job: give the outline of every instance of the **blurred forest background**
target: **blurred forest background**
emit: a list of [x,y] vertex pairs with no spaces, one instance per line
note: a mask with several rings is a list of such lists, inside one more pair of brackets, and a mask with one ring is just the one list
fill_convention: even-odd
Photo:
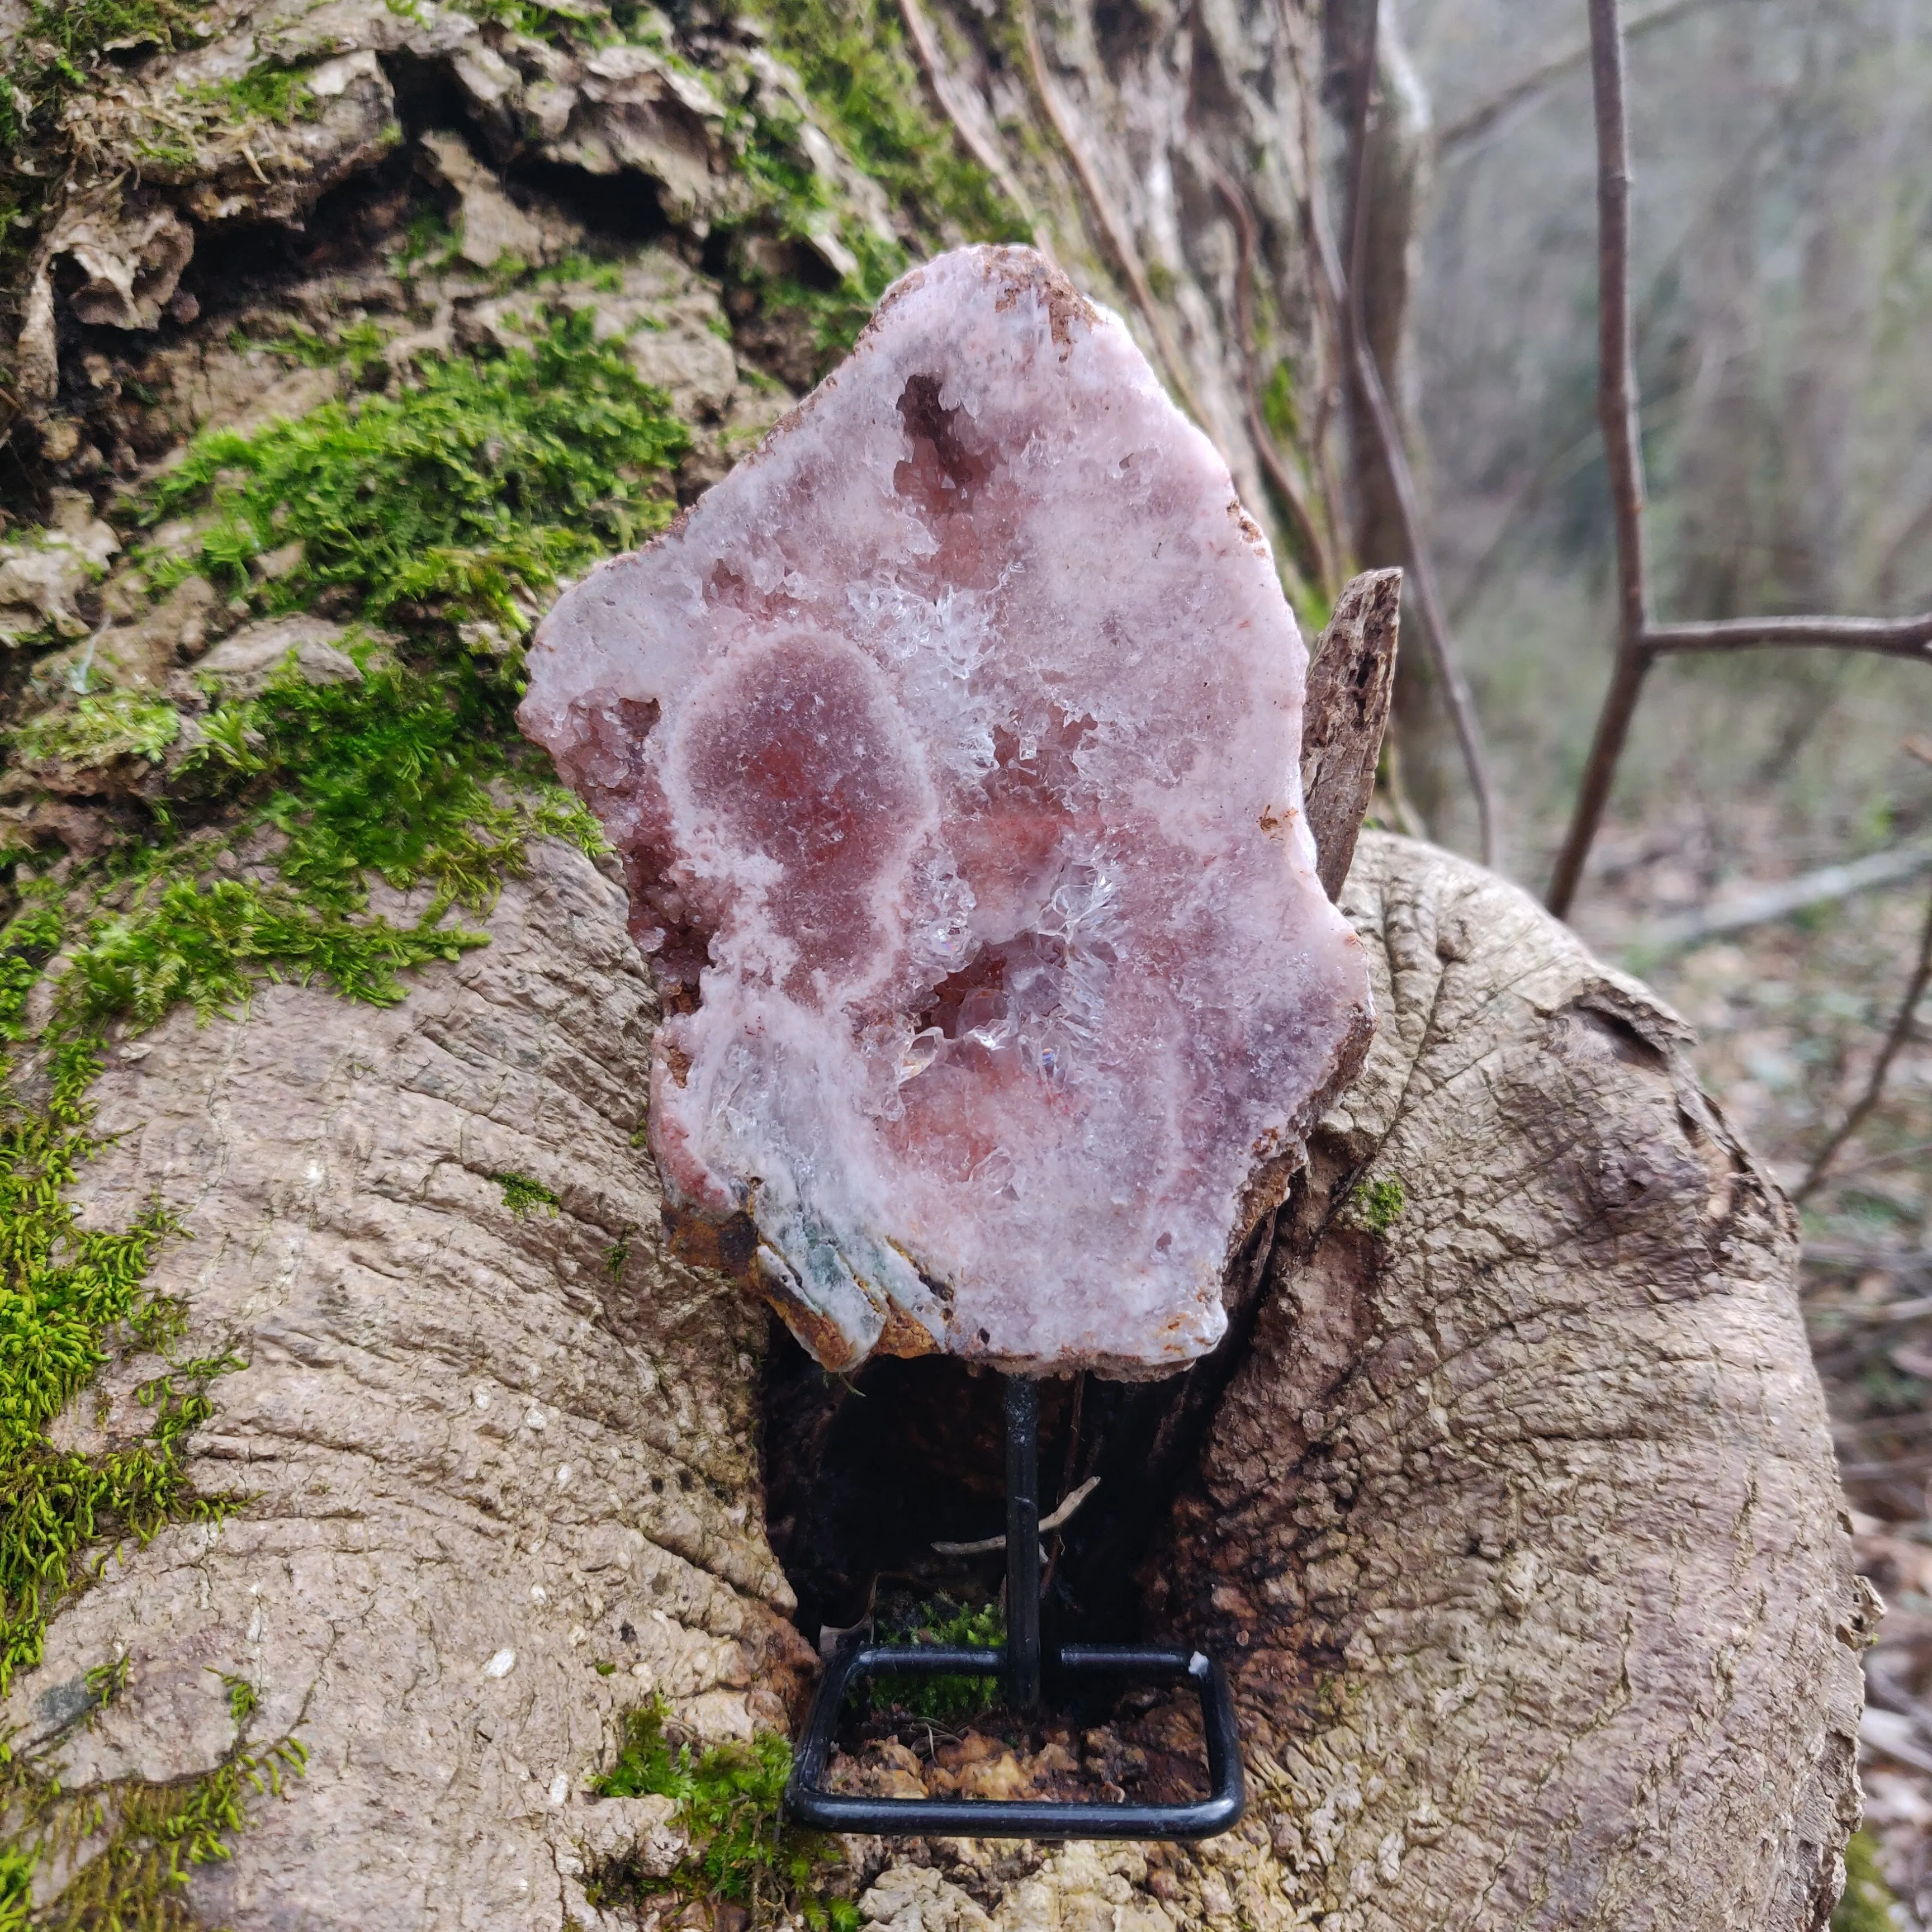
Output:
[[[1655,609],[1664,621],[1804,611],[1896,615],[1932,608],[1932,8],[1922,0],[1636,0],[1627,8],[1634,221],[1632,271]],[[1539,891],[1549,875],[1611,663],[1616,594],[1610,489],[1597,421],[1595,164],[1584,8],[1563,0],[1407,0],[1383,5],[1384,112],[1430,124],[1400,381],[1439,572],[1496,765],[1506,868]],[[1912,978],[1932,880],[1932,674],[1927,666],[1840,651],[1790,650],[1661,662],[1648,682],[1574,921],[1602,950],[1649,977],[1698,1028],[1706,1080],[1794,1191],[1861,1094]],[[1868,1670],[1868,1816],[1910,1924],[1932,1920],[1932,1000],[1909,1017],[1880,1100],[1805,1193],[1808,1321],[1831,1399],[1861,1556],[1891,1608]],[[1445,842],[1474,850],[1474,816],[1448,734],[1424,721],[1408,731],[1404,777],[1416,811]],[[1795,914],[1744,924],[1758,890],[1861,859],[1890,883],[1846,894],[1821,878]]]

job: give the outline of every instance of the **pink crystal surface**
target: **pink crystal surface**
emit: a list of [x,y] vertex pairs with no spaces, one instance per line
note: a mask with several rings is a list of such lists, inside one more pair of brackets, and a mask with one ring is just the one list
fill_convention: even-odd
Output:
[[896,284],[849,358],[745,461],[645,550],[605,564],[560,600],[534,642],[521,722],[591,804],[627,863],[635,931],[666,997],[650,1095],[650,1140],[673,1206],[739,1229],[761,1286],[826,1366],[938,1348],[1016,1367],[1160,1373],[1209,1349],[1225,1329],[1221,1286],[1229,1255],[1283,1186],[1314,1112],[1358,1062],[1371,1018],[1359,941],[1318,885],[1298,774],[1305,652],[1268,552],[1211,443],[1173,406],[1126,331],[1027,249],[975,248],[948,254]]

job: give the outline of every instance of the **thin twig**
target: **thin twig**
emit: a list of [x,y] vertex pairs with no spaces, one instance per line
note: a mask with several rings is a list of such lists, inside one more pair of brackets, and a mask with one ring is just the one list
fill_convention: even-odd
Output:
[[1648,582],[1643,550],[1643,480],[1631,328],[1629,259],[1630,176],[1623,42],[1618,0],[1588,0],[1598,167],[1599,332],[1599,416],[1611,486],[1618,568],[1618,637],[1616,668],[1598,724],[1570,826],[1550,888],[1547,904],[1558,917],[1566,917],[1599,826],[1651,658],[1643,642],[1648,622]]
[[[1324,520],[1336,557],[1338,572],[1351,547],[1346,526],[1345,497],[1337,466],[1332,427],[1335,401],[1349,364],[1346,321],[1325,275],[1318,272],[1313,279],[1318,326],[1313,338],[1316,357],[1316,404],[1310,434],[1310,444],[1323,502]],[[1322,165],[1315,116],[1303,116],[1303,163],[1310,188],[1306,206],[1311,218],[1321,194]],[[1278,16],[1298,80],[1305,91],[1312,85],[1300,71],[1300,36],[1292,0],[1278,0]]]
[[1287,506],[1314,566],[1316,586],[1325,601],[1333,602],[1337,590],[1339,567],[1331,546],[1313,515],[1304,486],[1280,456],[1259,404],[1254,363],[1253,273],[1258,247],[1257,224],[1245,196],[1234,179],[1211,158],[1208,164],[1214,185],[1228,209],[1236,230],[1238,250],[1235,298],[1246,407],[1250,439],[1268,477]]
[[[1100,1483],[1100,1477],[1092,1477],[1072,1492],[1050,1515],[1039,1522],[1038,1531],[1042,1536],[1064,1526]],[[1006,1538],[1003,1533],[993,1537],[965,1542],[933,1541],[929,1546],[936,1552],[945,1556],[981,1555],[1005,1549]]]
[[1001,194],[1020,215],[1033,236],[1033,245],[1051,262],[1053,258],[1029,199],[999,149],[974,124],[957,98],[955,82],[942,58],[935,36],[919,0],[898,0],[899,13],[923,78],[959,140],[976,163],[991,176]]
[[1894,656],[1932,664],[1932,612],[1902,619],[1799,616],[1741,619],[1648,627],[1642,638],[1646,649],[1653,655],[1722,652],[1774,646],[1817,646]]
[[[1396,417],[1384,388],[1364,323],[1359,287],[1343,271],[1319,196],[1310,195],[1316,266],[1344,326],[1353,369],[1394,493],[1410,580],[1421,620],[1427,652],[1450,714],[1476,805],[1482,861],[1493,867],[1498,857],[1498,820],[1493,784],[1473,698],[1461,670],[1430,555],[1424,542],[1418,497]],[[1358,231],[1363,226],[1366,184],[1364,160],[1359,153],[1352,161],[1351,217]],[[1372,71],[1377,9],[1371,5],[1365,60]],[[1364,124],[1358,129],[1358,148],[1366,147]]]
[[1801,1203],[1818,1186],[1834,1157],[1868,1118],[1879,1102],[1892,1063],[1913,1034],[1917,1009],[1932,979],[1932,903],[1929,902],[1915,967],[1902,1003],[1872,1069],[1864,1091],[1821,1150],[1792,1196]]
[[[1586,40],[1572,46],[1539,64],[1486,100],[1439,128],[1436,140],[1438,155],[1446,159],[1469,147],[1516,106],[1573,70],[1583,67],[1590,58],[1591,46]],[[1714,3],[1714,0],[1669,0],[1667,3],[1629,22],[1624,29],[1626,41],[1672,24]]]
[[[1832,1178],[1834,1185],[1843,1186],[1857,1178],[1900,1166],[1920,1164],[1932,1157],[1932,1142],[1922,1142],[1868,1157],[1847,1168],[1840,1168]],[[1932,1311],[1932,1300],[1914,1305],[1924,1311]]]

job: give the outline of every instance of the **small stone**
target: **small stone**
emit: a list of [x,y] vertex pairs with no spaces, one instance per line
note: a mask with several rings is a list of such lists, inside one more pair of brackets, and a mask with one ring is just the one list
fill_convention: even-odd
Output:
[[457,196],[460,203],[459,250],[461,258],[481,269],[492,269],[506,258],[526,266],[536,266],[548,254],[542,229],[505,194],[496,176],[476,160],[460,135],[449,133],[433,132],[422,136],[418,146],[424,171]]
[[305,557],[305,545],[299,538],[258,554],[250,560],[249,572],[259,581],[277,581],[290,575],[302,566]]
[[1030,1370],[1163,1372],[1211,1348],[1226,1328],[1220,1291],[1228,1261],[1302,1159],[1301,1134],[1359,1061],[1371,1020],[1360,946],[1318,882],[1298,776],[1306,654],[1263,538],[1210,443],[1174,409],[1124,328],[1028,249],[965,248],[915,271],[890,291],[851,357],[736,469],[646,550],[602,567],[559,602],[533,645],[522,721],[594,808],[628,865],[634,929],[667,1000],[654,1049],[650,1140],[680,1225],[716,1223],[708,1258],[742,1263],[826,1366],[938,1348]]
[[352,659],[336,646],[344,634],[340,626],[308,616],[300,615],[248,624],[204,655],[193,668],[195,679],[213,680],[230,699],[259,697],[290,656],[304,682],[316,686],[361,682],[362,674]]

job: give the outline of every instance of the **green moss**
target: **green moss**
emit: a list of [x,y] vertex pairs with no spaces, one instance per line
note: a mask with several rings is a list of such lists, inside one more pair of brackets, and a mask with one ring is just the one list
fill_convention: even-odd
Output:
[[123,757],[137,757],[157,765],[180,734],[181,718],[175,707],[162,698],[134,690],[116,690],[81,698],[74,711],[44,712],[13,734],[13,742],[19,754],[33,761],[98,765]]
[[1277,363],[1259,398],[1264,418],[1271,434],[1283,447],[1295,447],[1300,431],[1299,412],[1294,395],[1293,372],[1290,364],[1285,360]]
[[14,151],[34,132],[52,128],[67,98],[86,85],[91,70],[106,49],[148,44],[168,46],[200,38],[206,29],[203,12],[182,0],[34,0],[12,41],[13,57],[5,86],[0,86],[0,146]]
[[244,1012],[259,980],[320,980],[343,996],[376,1006],[394,1005],[404,996],[400,974],[486,943],[483,935],[441,925],[440,912],[413,926],[396,927],[382,920],[355,920],[329,908],[314,906],[295,892],[246,880],[171,880],[161,877],[141,891],[128,913],[110,913],[92,920],[62,986],[57,1004],[76,1027],[98,1033],[118,1020],[138,1030],[154,1024],[176,1003],[189,1004],[202,1021]]
[[780,1736],[763,1734],[750,1744],[716,1745],[694,1755],[689,1744],[674,1744],[664,1736],[667,1707],[656,1701],[627,1714],[617,1762],[594,1786],[605,1796],[664,1796],[676,1801],[678,1821],[691,1838],[691,1850],[669,1878],[652,1878],[632,1861],[616,1860],[590,1874],[584,1888],[592,1903],[602,1910],[643,1905],[655,1894],[674,1891],[750,1908],[754,1924],[788,1916],[818,1932],[856,1932],[859,1914],[848,1900],[824,1896],[821,1873],[838,1856],[832,1842],[793,1827],[784,1817],[780,1803],[791,1764],[790,1747]]
[[[205,568],[268,536],[308,546],[303,583],[254,592],[267,608],[328,589],[404,627],[388,645],[352,642],[361,682],[310,688],[290,668],[258,699],[216,704],[169,771],[152,837],[64,882],[16,878],[24,908],[0,935],[0,1036],[26,1044],[30,998],[58,958],[37,1038],[39,1100],[0,1084],[0,1686],[38,1659],[47,1615],[84,1574],[86,1552],[109,1537],[145,1540],[168,1521],[221,1514],[231,1500],[195,1496],[184,1478],[184,1441],[210,1412],[208,1387],[233,1360],[170,1359],[185,1311],[146,1285],[151,1260],[176,1225],[159,1204],[120,1231],[82,1229],[64,1196],[94,1147],[85,1096],[114,1028],[142,1028],[183,1003],[204,1017],[243,1010],[261,978],[316,979],[349,998],[386,1004],[404,996],[404,974],[484,940],[446,920],[452,907],[485,908],[536,836],[561,836],[600,850],[596,826],[513,727],[520,680],[513,647],[480,657],[457,645],[452,619],[481,608],[520,623],[562,563],[580,564],[668,514],[662,476],[686,437],[616,350],[595,345],[586,319],[549,328],[526,352],[432,363],[418,388],[242,436],[204,439],[148,503],[150,515],[216,506],[224,514],[199,554]],[[36,758],[156,758],[181,743],[182,719],[160,700],[117,691],[24,726],[16,742]],[[96,1455],[55,1449],[46,1428],[112,1354],[158,1351],[160,1368],[137,1392],[153,1415],[144,1437]],[[413,925],[368,916],[369,877],[430,894]],[[237,844],[268,856],[225,875],[214,860]],[[213,815],[208,832],[184,839],[177,820]]]
[[166,116],[147,120],[134,142],[136,155],[155,169],[190,173],[205,158],[207,140],[267,122],[285,127],[319,118],[322,106],[307,83],[308,70],[269,62],[230,80],[176,88],[170,94]]
[[1028,240],[1031,235],[983,170],[959,153],[953,134],[927,110],[923,82],[908,49],[896,9],[877,0],[756,0],[752,10],[767,22],[775,47],[794,68],[825,128],[866,173],[880,184],[918,230],[934,239]]
[[1846,1886],[1830,1922],[1832,1932],[1895,1932],[1899,1920],[1893,1910],[1898,1901],[1879,1869],[1876,1842],[1868,1832],[1855,1833],[1845,1847]]
[[[998,1678],[963,1675],[896,1679],[883,1673],[875,1682],[883,1702],[915,1718],[949,1724],[977,1716],[992,1708],[998,1700]],[[997,1604],[975,1608],[962,1606],[942,1595],[916,1606],[888,1632],[889,1640],[936,1646],[998,1648],[1006,1640],[1004,1612]]]
[[268,64],[254,68],[234,80],[207,85],[192,91],[189,99],[206,101],[225,110],[226,118],[270,121],[286,126],[316,118],[320,106],[307,83],[305,70]]
[[[32,1927],[60,1932],[193,1932],[202,1923],[189,1909],[184,1891],[194,1868],[229,1858],[230,1839],[246,1826],[252,1798],[283,1794],[286,1779],[304,1774],[308,1754],[292,1734],[257,1748],[238,1741],[215,1768],[206,1774],[164,1782],[131,1778],[70,1791],[0,1748],[0,1929]],[[38,1869],[91,1840],[91,1856],[38,1911],[30,1909],[32,1878]]]
[[[53,1448],[46,1430],[109,1358],[110,1337],[139,1351],[164,1351],[180,1334],[183,1312],[178,1301],[150,1291],[145,1280],[155,1249],[177,1225],[158,1206],[118,1232],[84,1229],[64,1193],[94,1147],[81,1095],[99,1067],[94,1042],[82,1038],[55,1057],[51,1097],[40,1112],[9,1105],[0,1116],[0,1696],[16,1671],[39,1661],[47,1618],[76,1580],[83,1551],[101,1538],[130,1536],[143,1543],[169,1520],[222,1514],[226,1500],[194,1496],[184,1473],[184,1439],[210,1412],[206,1388],[232,1360],[183,1362],[142,1385],[139,1396],[155,1417],[148,1436],[130,1445],[92,1454]],[[21,939],[17,924],[0,941],[10,953]]]
[[238,355],[264,350],[297,366],[311,368],[342,367],[346,370],[352,386],[359,386],[369,370],[383,364],[386,336],[380,324],[368,318],[338,328],[327,337],[296,325],[268,338],[254,338],[238,328],[230,332],[228,344]]
[[1399,1178],[1387,1178],[1361,1184],[1351,1196],[1350,1204],[1358,1225],[1377,1238],[1385,1234],[1407,1207],[1406,1192]]
[[512,1169],[492,1177],[502,1188],[503,1205],[519,1219],[539,1210],[554,1217],[560,1207],[560,1198],[548,1186],[526,1174]]
[[252,593],[265,611],[308,608],[323,591],[347,592],[371,620],[408,608],[452,617],[486,618],[518,634],[528,628],[537,596],[610,547],[626,548],[666,524],[676,510],[668,473],[690,443],[662,394],[639,380],[619,344],[596,340],[594,315],[585,310],[556,316],[530,344],[496,357],[428,357],[413,388],[324,406],[250,436],[223,430],[196,437],[182,463],[152,488],[144,514],[152,522],[198,508],[217,513],[195,556],[170,560],[156,574],[162,588],[197,569],[236,592],[248,592],[250,560],[299,539],[304,553],[298,567]]

